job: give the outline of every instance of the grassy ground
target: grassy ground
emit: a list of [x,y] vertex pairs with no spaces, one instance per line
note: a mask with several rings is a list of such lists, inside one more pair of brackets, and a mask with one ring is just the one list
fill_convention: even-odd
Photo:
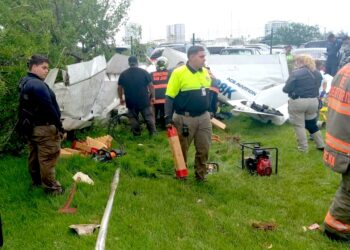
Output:
[[[318,231],[304,231],[303,227],[316,223],[321,224],[339,183],[340,176],[329,171],[322,165],[322,153],[316,150],[314,145],[311,141],[309,154],[299,153],[296,149],[296,141],[291,125],[285,125],[280,127],[258,123],[247,117],[242,116],[228,121],[228,129],[225,133],[215,129],[214,133],[220,135],[223,143],[213,142],[210,154],[210,160],[220,163],[220,172],[208,177],[208,182],[201,184],[194,182],[193,165],[193,146],[189,157],[190,175],[188,181],[179,181],[173,178],[172,160],[165,134],[161,132],[158,137],[150,139],[146,134],[136,139],[132,138],[127,130],[120,130],[114,145],[117,149],[122,142],[128,154],[109,163],[99,163],[90,158],[76,157],[60,160],[57,169],[57,177],[67,189],[66,195],[58,197],[47,197],[41,189],[29,189],[30,182],[26,167],[26,157],[16,158],[8,156],[0,159],[0,211],[3,221],[5,249],[94,249],[97,232],[90,236],[78,236],[69,231],[68,226],[72,224],[100,223],[109,194],[111,181],[116,168],[121,167],[121,175],[110,222],[106,245],[106,249],[348,249],[349,245],[333,242],[329,240]],[[270,177],[251,176],[241,169],[240,146],[228,136],[239,136],[242,141],[260,141],[265,146],[279,147],[279,173]],[[94,186],[79,184],[73,203],[79,209],[75,215],[62,215],[56,211],[64,204],[73,181],[71,177],[77,171],[81,171],[89,175],[95,182]],[[252,228],[251,224],[256,221],[276,223],[277,227],[275,231],[260,231]],[[86,135],[94,136],[106,134],[102,129],[88,131]]]

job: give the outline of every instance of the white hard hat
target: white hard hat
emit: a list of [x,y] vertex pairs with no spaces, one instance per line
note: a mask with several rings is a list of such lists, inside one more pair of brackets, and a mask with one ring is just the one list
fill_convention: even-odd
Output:
[[162,70],[167,69],[168,65],[168,59],[166,57],[162,56],[158,58],[157,57],[156,65],[157,69],[161,69]]

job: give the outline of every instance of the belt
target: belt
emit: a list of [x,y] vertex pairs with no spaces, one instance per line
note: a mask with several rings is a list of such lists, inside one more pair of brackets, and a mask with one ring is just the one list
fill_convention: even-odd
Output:
[[294,100],[298,99],[307,98],[318,98],[316,97],[310,97],[296,96],[291,96],[293,97],[289,97]]
[[175,111],[176,114],[187,116],[196,117],[201,115],[205,113],[206,111],[199,112],[195,112],[179,111]]

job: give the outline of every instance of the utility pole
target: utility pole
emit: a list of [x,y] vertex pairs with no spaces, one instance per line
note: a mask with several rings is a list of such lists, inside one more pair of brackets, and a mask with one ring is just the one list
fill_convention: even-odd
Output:
[[195,33],[193,33],[192,40],[192,44],[194,47],[195,43]]
[[133,38],[131,35],[130,39],[130,43],[131,55],[134,55],[133,40]]

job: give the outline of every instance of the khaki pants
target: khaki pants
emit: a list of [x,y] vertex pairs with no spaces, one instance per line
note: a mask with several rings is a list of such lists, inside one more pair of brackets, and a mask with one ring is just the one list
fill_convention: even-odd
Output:
[[[195,117],[180,115],[175,113],[173,119],[178,132],[181,146],[185,162],[187,163],[187,157],[188,151],[190,144],[194,141],[196,151],[195,158],[195,173],[196,179],[203,180],[206,174],[206,164],[208,159],[210,144],[211,146],[212,126],[209,113],[205,111],[205,113],[199,116]],[[184,124],[188,125],[189,134],[186,138],[182,133]]]
[[49,125],[45,126],[38,126],[34,127],[33,133],[29,140],[29,150],[30,150],[28,159],[29,171],[32,179],[33,185],[39,185],[44,184],[45,188],[49,191],[61,190],[61,186],[59,182],[55,178],[55,166],[59,156],[60,152],[60,147],[61,139],[57,129],[54,125]]
[[[298,143],[299,150],[308,151],[308,145],[305,128],[305,120],[311,120],[317,117],[318,107],[319,102],[317,98],[300,98],[295,100],[291,99],[288,102],[288,110],[290,117],[289,119],[294,128]],[[320,141],[316,147],[322,148],[323,141]],[[319,139],[319,133],[317,133],[317,139]]]

